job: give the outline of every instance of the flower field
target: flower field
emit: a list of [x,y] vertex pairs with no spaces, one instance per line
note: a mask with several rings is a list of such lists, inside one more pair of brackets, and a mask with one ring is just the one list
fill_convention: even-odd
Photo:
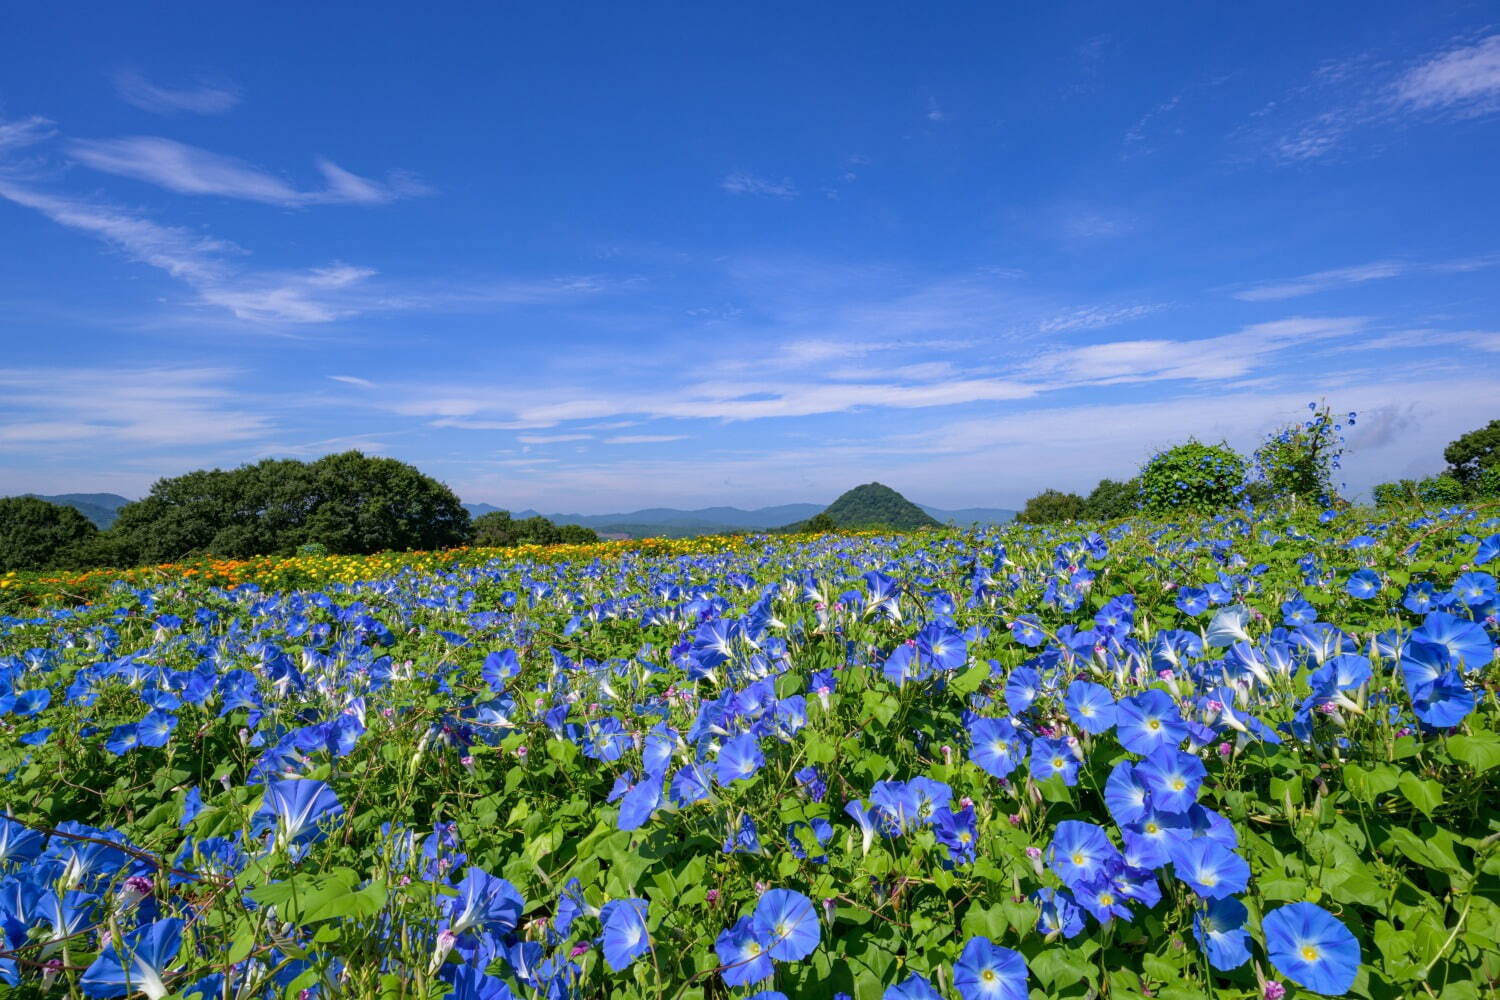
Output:
[[222,563],[6,580],[0,633],[0,996],[201,998],[816,997],[894,998],[1490,997],[1500,986],[1500,665],[1495,658],[1500,522],[1487,513],[1455,509],[1384,521],[1367,512],[1221,517],[1074,529],[1010,527],[968,534],[786,536]]

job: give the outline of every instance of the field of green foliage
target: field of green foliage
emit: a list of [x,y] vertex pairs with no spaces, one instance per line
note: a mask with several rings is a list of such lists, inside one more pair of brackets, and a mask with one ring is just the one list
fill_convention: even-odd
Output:
[[1496,578],[1500,522],[1480,508],[1391,515],[1357,510],[1124,521],[1100,528],[1027,527],[886,537],[754,536],[715,554],[628,554],[575,562],[496,561],[283,593],[178,581],[0,618],[0,995],[283,997],[1072,997],[1493,996],[1500,979],[1500,721]]

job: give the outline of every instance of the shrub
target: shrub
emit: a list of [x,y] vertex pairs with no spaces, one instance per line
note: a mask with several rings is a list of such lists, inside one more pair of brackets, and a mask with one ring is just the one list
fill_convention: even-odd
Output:
[[1111,520],[1131,515],[1139,509],[1140,499],[1140,484],[1138,478],[1121,482],[1103,478],[1083,503],[1084,517],[1099,520]]
[[1056,523],[1080,519],[1085,516],[1085,500],[1076,494],[1049,489],[1028,499],[1022,511],[1017,514],[1016,520],[1022,523],[1035,524]]
[[294,460],[269,460],[231,470],[200,470],[158,481],[144,500],[124,506],[110,533],[130,563],[175,561],[198,553],[240,559],[252,555],[288,554],[311,542],[334,554],[358,554],[385,550],[436,549],[465,543],[469,535],[469,516],[450,489],[406,463],[349,451],[306,463]]
[[[1327,504],[1334,494],[1332,474],[1339,467],[1343,449],[1342,424],[1336,423],[1329,407],[1308,403],[1312,414],[1304,423],[1288,425],[1271,434],[1254,454],[1258,484],[1263,484],[1263,491],[1252,492],[1252,498],[1290,499]],[[1354,425],[1356,414],[1351,412],[1348,417],[1349,425]]]
[[1449,506],[1464,503],[1466,491],[1462,482],[1453,476],[1445,473],[1425,478],[1416,484],[1416,491],[1421,503],[1428,505]]
[[99,533],[95,525],[73,508],[54,504],[32,497],[21,496],[0,499],[0,571],[41,569],[67,566],[71,562],[70,553]]
[[1146,465],[1139,476],[1143,509],[1154,514],[1186,509],[1207,512],[1221,510],[1232,506],[1244,491],[1247,467],[1244,458],[1224,443],[1213,447],[1191,439],[1186,443],[1158,453]]
[[1382,507],[1398,506],[1406,504],[1419,503],[1421,499],[1418,494],[1416,481],[1409,479],[1376,484],[1372,491],[1374,500],[1377,506]]
[[1467,485],[1480,476],[1484,470],[1500,462],[1500,419],[1489,421],[1486,426],[1467,433],[1454,440],[1444,450],[1444,458],[1449,464],[1448,475]]

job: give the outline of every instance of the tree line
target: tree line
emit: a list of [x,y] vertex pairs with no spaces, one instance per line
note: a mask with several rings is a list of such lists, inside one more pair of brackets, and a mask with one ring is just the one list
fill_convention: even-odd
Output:
[[[1342,502],[1333,483],[1344,453],[1344,431],[1357,422],[1357,414],[1335,415],[1327,405],[1309,404],[1310,417],[1273,431],[1250,457],[1241,455],[1226,444],[1208,445],[1195,439],[1153,455],[1135,477],[1125,481],[1103,480],[1086,496],[1050,488],[1030,498],[1016,517],[1022,523],[1042,524],[1081,520],[1108,520],[1140,513],[1159,516],[1182,510],[1217,512],[1240,504],[1299,503],[1330,505]],[[1484,427],[1462,435],[1443,450],[1447,469],[1420,480],[1406,479],[1375,485],[1372,496],[1377,506],[1408,504],[1428,507],[1500,500],[1500,420],[1492,420]]]
[[397,460],[350,451],[310,461],[271,459],[229,470],[199,470],[157,481],[145,498],[122,507],[114,524],[102,531],[76,510],[30,497],[0,498],[0,571],[120,567],[175,562],[197,557],[240,558],[263,555],[322,554],[361,554],[391,550],[430,550],[472,544],[490,546],[598,541],[593,530],[573,525],[558,526],[540,516],[514,521],[507,512],[492,512],[472,520],[459,499],[446,485]]

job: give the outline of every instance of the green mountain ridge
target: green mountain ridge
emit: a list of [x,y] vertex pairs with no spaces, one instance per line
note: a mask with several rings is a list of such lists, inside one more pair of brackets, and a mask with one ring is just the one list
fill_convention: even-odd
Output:
[[850,489],[840,496],[819,515],[829,517],[838,528],[888,527],[900,530],[911,530],[941,526],[941,522],[893,489],[877,482],[873,482]]

